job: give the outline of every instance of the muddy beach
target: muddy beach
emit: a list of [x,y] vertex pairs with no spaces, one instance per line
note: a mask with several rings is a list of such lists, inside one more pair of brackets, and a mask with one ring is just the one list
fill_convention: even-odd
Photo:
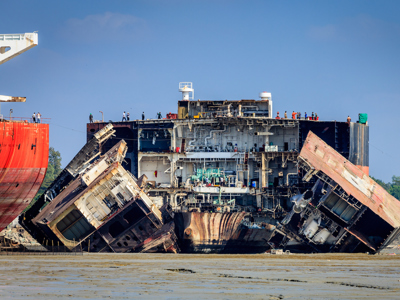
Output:
[[17,255],[0,256],[0,283],[1,299],[138,299],[142,298],[161,299],[330,299],[400,299],[400,256],[359,254],[281,255],[202,255],[182,254],[178,255],[160,254],[83,254],[85,255],[67,256],[58,255],[38,256]]

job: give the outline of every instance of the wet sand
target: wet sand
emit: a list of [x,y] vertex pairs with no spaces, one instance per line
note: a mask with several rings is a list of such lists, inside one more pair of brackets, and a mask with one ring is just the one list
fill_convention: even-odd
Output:
[[310,255],[236,255],[144,254],[85,254],[74,256],[14,256],[0,256],[0,299],[192,299],[356,299],[400,299],[400,256],[378,255],[316,254]]

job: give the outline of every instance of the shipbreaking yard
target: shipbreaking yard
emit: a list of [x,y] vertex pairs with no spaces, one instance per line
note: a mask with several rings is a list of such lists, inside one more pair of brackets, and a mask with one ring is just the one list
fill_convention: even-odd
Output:
[[1,299],[139,299],[143,298],[160,299],[294,299],[398,299],[400,294],[399,274],[400,270],[400,261],[396,256],[357,254],[270,255],[264,254],[251,255],[141,254],[91,254],[80,256],[0,256],[0,273]]
[[[396,299],[400,297],[400,263],[399,259],[400,203],[369,177],[369,129],[366,114],[360,114],[358,122],[323,121],[311,119],[273,117],[271,93],[260,93],[261,100],[192,101],[189,96],[193,92],[192,83],[179,83],[182,100],[178,102],[178,114],[169,113],[166,118],[117,122],[95,122],[87,124],[87,142],[37,201],[19,216],[21,241],[17,240],[18,232],[9,231],[2,239],[4,248],[0,251],[2,299],[30,298],[35,299],[73,298],[92,299],[128,299],[145,297],[182,299],[205,298],[308,299],[312,298],[335,299]],[[33,247],[33,238],[38,248]]]
[[282,1],[98,1],[37,1],[2,1],[0,12],[5,33],[0,34],[0,125],[0,299],[241,299],[400,299],[400,161],[396,153],[400,143],[396,129],[399,109],[400,45],[400,1],[314,1],[313,6],[298,0],[288,5]]
[[37,201],[19,217],[19,222],[29,234],[43,246],[56,245],[75,251],[110,253],[200,253],[242,254],[280,251],[296,253],[379,253],[394,242],[400,233],[400,202],[369,177],[369,128],[366,114],[360,114],[358,122],[323,121],[312,117],[300,119],[295,113],[291,118],[274,117],[271,93],[261,92],[258,100],[192,100],[193,86],[191,82],[181,82],[178,86],[183,98],[178,103],[177,114],[169,113],[166,118],[117,122],[96,121],[87,125],[87,142]]

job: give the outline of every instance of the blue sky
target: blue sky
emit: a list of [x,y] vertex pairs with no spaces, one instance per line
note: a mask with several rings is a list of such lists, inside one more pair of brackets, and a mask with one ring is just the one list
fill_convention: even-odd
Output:
[[211,1],[165,1],[99,1],[21,1],[0,1],[0,33],[18,33],[39,31],[39,46],[0,66],[0,94],[27,97],[27,103],[3,104],[1,108],[4,115],[12,108],[15,116],[28,117],[39,110],[43,118],[51,118],[50,145],[61,152],[64,167],[86,141],[85,130],[89,112],[97,119],[101,119],[100,111],[104,111],[106,120],[120,120],[124,109],[137,119],[144,110],[147,117],[155,117],[157,112],[176,112],[179,98],[178,85],[180,81],[193,81],[196,99],[258,99],[258,93],[265,90],[272,93],[275,111],[288,111],[317,112],[321,119],[345,121],[349,114],[356,121],[359,112],[368,113],[370,128],[370,174],[389,182],[392,175],[400,175],[400,136],[399,132],[400,90],[400,1]]

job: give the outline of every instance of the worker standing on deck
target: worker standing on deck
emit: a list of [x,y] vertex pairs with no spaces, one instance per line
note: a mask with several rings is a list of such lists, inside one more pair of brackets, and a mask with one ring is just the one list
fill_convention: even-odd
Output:
[[311,120],[314,120],[314,112],[312,112],[312,115]]
[[319,121],[319,118],[316,112],[315,115],[315,120],[318,121]]
[[36,116],[35,111],[32,116],[33,123],[36,123]]
[[350,127],[351,120],[350,116],[347,117],[347,122]]
[[285,119],[287,119],[287,111],[285,111],[284,116]]
[[296,114],[293,110],[292,115],[292,119],[296,119]]
[[122,118],[122,122],[125,121],[126,121],[126,114],[124,110]]
[[38,112],[36,117],[37,123],[41,123],[41,116],[40,112]]
[[158,112],[157,114],[157,118],[160,119],[162,118],[162,116],[161,112]]
[[280,119],[279,112],[277,112],[277,115],[275,119]]
[[305,111],[305,120],[307,120],[307,113]]
[[90,123],[93,123],[93,116],[90,112],[89,119]]
[[130,121],[130,113],[128,111],[126,117],[127,115],[127,121]]
[[301,112],[298,112],[298,119],[301,119]]
[[146,119],[145,118],[145,115],[143,111],[142,113],[142,120]]

